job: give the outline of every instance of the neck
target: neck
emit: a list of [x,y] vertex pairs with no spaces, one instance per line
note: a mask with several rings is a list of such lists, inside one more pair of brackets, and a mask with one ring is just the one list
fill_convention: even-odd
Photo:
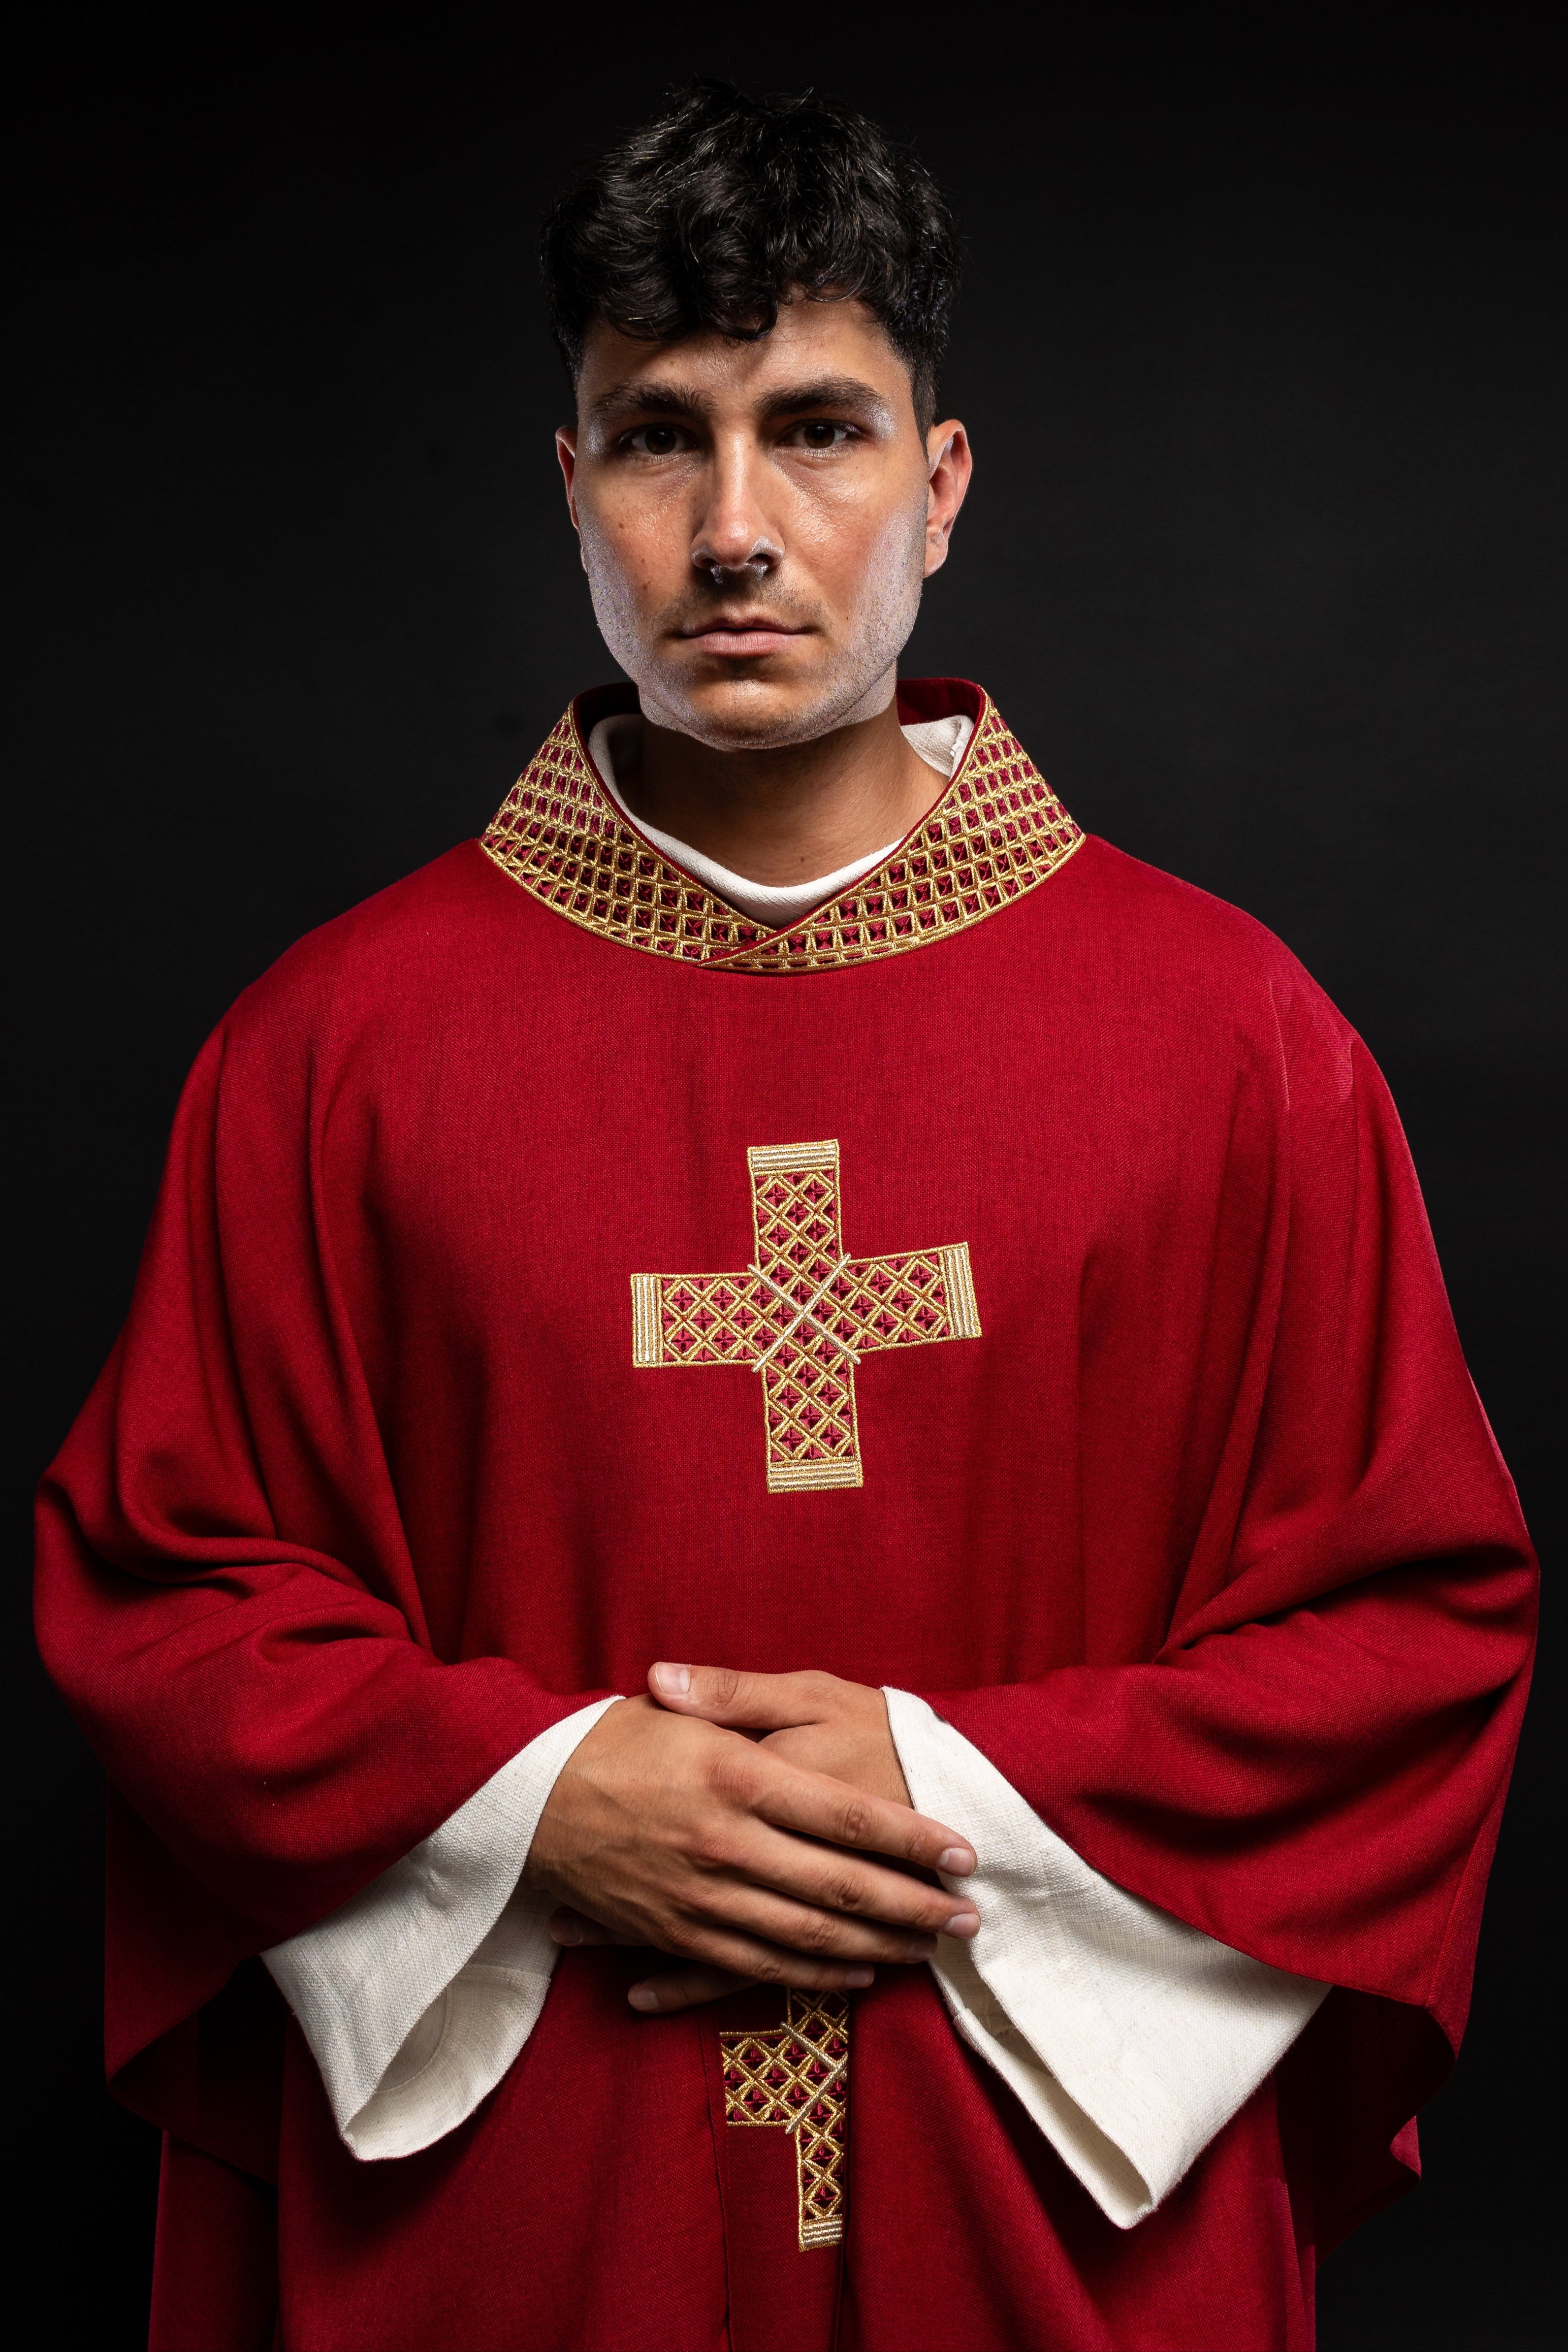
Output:
[[806,742],[760,751],[722,751],[644,719],[636,751],[616,770],[616,782],[634,815],[751,881],[779,887],[835,871],[901,837],[919,822],[945,788],[943,780],[910,747],[898,724],[895,702],[890,700],[883,711]]

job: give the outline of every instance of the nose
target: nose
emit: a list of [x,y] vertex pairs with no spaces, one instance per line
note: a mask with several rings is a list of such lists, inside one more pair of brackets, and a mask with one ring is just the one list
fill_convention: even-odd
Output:
[[691,545],[692,564],[717,587],[761,582],[782,562],[783,551],[760,509],[748,459],[750,453],[742,447],[716,451],[717,461],[708,478],[708,498]]
[[697,569],[708,576],[716,586],[722,588],[733,583],[759,581],[768,574],[779,560],[779,552],[764,541],[758,540],[744,558],[727,560],[708,547],[700,545],[694,550],[693,560]]

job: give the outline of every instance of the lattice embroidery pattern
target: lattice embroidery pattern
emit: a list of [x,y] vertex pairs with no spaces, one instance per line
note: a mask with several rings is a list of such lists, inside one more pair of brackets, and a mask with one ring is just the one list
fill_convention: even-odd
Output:
[[720,2032],[727,2125],[779,2128],[795,2139],[798,2185],[799,2242],[802,2250],[841,2242],[847,2198],[846,2168],[850,2028],[846,1997],[790,1990],[783,2027],[755,2032]]
[[493,820],[481,845],[506,873],[546,904],[600,937],[644,950],[747,972],[786,973],[839,967],[920,947],[994,914],[1047,878],[1076,850],[1083,837],[987,698],[967,751],[948,789],[905,845],[842,895],[783,933],[768,932],[716,898],[655,851],[625,820],[592,770],[572,709],[559,720]]
[[768,1487],[775,1493],[862,1485],[854,1370],[865,1353],[981,1335],[967,1243],[882,1256],[852,1259],[842,1243],[838,1142],[827,1141],[751,1148],[748,1156],[756,1254],[749,1268],[733,1273],[632,1276],[632,1353],[638,1368],[738,1366],[759,1375],[763,1392]]

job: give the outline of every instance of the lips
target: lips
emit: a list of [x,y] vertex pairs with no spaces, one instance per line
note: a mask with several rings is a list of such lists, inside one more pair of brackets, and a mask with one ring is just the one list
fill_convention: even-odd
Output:
[[683,642],[706,652],[735,659],[760,656],[780,651],[806,633],[759,616],[742,616],[737,619],[716,620],[698,629],[680,632]]

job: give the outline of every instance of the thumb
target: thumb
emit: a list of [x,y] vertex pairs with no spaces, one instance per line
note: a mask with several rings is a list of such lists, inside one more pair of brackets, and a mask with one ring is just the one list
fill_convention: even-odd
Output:
[[820,1673],[766,1675],[732,1669],[659,1662],[649,1670],[648,1684],[653,1696],[666,1708],[733,1728],[767,1731],[789,1728],[820,1721],[828,1709],[828,1689],[834,1678]]

